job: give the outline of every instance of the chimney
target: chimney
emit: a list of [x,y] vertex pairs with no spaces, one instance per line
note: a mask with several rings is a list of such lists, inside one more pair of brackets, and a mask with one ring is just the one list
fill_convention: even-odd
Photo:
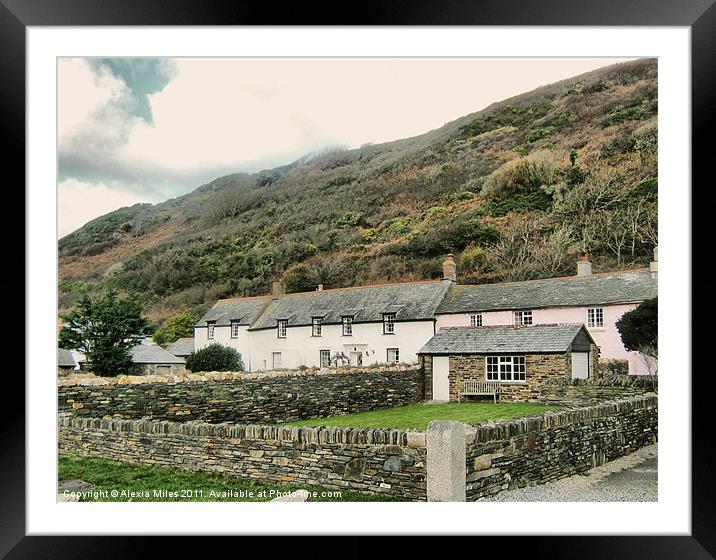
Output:
[[318,284],[317,289],[317,291],[323,291],[323,284]]
[[281,277],[277,281],[273,282],[272,287],[272,298],[277,299],[284,295],[285,295],[285,287]]
[[447,255],[447,259],[443,263],[443,280],[449,280],[453,282],[457,282],[456,273],[456,264],[454,259],[454,255],[451,253]]
[[577,263],[577,276],[590,276],[592,273],[592,265],[586,253],[583,253]]
[[650,264],[650,268],[652,279],[657,279],[658,269],[658,245],[654,247],[653,255],[653,259],[654,259]]

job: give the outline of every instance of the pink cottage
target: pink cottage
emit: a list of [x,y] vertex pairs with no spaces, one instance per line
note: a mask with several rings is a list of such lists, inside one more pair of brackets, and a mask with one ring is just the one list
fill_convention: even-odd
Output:
[[[590,263],[585,256],[577,263],[577,276],[507,283],[472,285],[453,285],[436,311],[436,331],[444,327],[583,323],[599,349],[600,360],[628,360],[629,374],[636,375],[654,373],[655,365],[636,352],[629,352],[624,348],[615,323],[625,313],[634,309],[643,301],[657,296],[657,249],[650,268],[597,274],[592,274]],[[445,279],[456,281],[456,267],[451,255],[444,264]]]

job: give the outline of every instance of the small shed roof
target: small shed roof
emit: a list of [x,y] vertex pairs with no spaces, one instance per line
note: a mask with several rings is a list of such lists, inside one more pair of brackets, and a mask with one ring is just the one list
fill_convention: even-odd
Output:
[[175,341],[169,345],[166,349],[167,351],[175,356],[179,356],[182,357],[187,356],[195,350],[194,337],[187,337],[185,338],[180,338]]
[[561,353],[571,351],[587,351],[593,341],[583,324],[544,324],[527,326],[455,327],[440,329],[418,353],[433,355],[503,353]]
[[71,351],[67,349],[58,348],[58,367],[69,367],[74,368],[78,365],[74,358]]
[[153,346],[140,344],[131,348],[130,351],[133,363],[138,364],[181,364],[185,363],[185,360],[170,353],[166,350],[159,346]]

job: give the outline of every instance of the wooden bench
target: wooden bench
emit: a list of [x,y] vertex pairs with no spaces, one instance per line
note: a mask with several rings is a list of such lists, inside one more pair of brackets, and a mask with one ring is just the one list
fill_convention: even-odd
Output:
[[497,399],[501,391],[501,386],[499,382],[493,381],[464,380],[463,383],[463,390],[458,394],[459,402],[461,402],[463,397],[468,396],[476,396],[493,395],[493,402],[497,403]]

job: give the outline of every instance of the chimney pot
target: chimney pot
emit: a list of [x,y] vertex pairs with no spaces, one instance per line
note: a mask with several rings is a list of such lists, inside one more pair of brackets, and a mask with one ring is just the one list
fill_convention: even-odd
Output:
[[577,276],[590,276],[592,273],[592,263],[590,262],[587,254],[583,253],[577,263]]
[[449,253],[446,260],[443,263],[443,280],[449,280],[453,282],[457,282],[457,275],[456,264],[454,258],[454,254]]

